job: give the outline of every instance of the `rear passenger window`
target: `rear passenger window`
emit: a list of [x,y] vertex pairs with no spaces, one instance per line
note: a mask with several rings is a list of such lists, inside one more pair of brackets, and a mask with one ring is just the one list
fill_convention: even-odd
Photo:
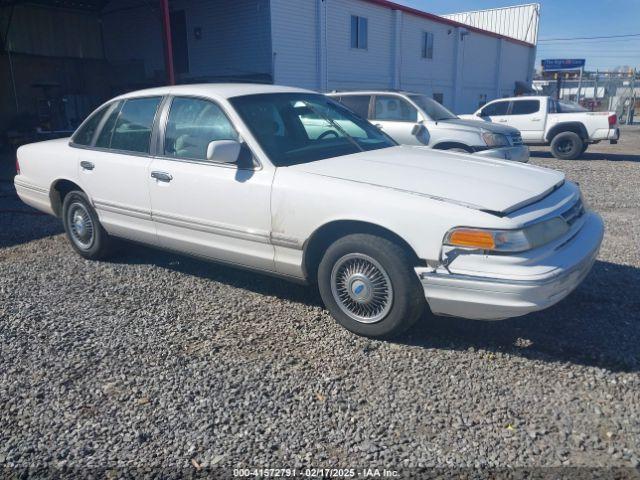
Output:
[[87,146],[91,144],[94,135],[104,114],[111,107],[108,105],[103,107],[86,120],[76,132],[73,136],[72,141],[74,144]]
[[223,140],[237,140],[238,136],[230,121],[219,107],[210,101],[192,98],[183,98],[177,97],[172,102],[166,129],[164,148],[164,155],[171,157],[201,160],[206,160],[207,145],[212,141]]
[[391,96],[376,96],[375,101],[375,106],[373,118],[382,121],[393,121],[416,122],[418,119],[418,114],[417,109],[399,97]]
[[481,111],[481,116],[487,116],[506,115],[508,110],[509,102],[507,101],[499,101],[501,102],[496,102],[488,105],[484,107]]
[[[161,97],[151,97],[147,98],[138,98],[126,100],[120,111],[115,122],[115,127],[112,131],[110,146],[111,149],[140,153],[149,153],[150,140],[153,123],[156,111],[161,100]],[[102,133],[108,134],[108,129],[106,124]]]
[[349,96],[343,96],[340,101],[344,105],[362,118],[367,119],[368,115],[370,100],[371,96],[359,95],[353,95]]
[[511,114],[514,115],[519,115],[530,114],[538,112],[540,108],[540,104],[539,100],[521,100],[519,101],[515,101],[513,102]]
[[99,133],[95,143],[95,147],[109,148],[111,144],[111,140],[113,133],[114,127],[122,106],[122,102],[118,102],[108,114]]

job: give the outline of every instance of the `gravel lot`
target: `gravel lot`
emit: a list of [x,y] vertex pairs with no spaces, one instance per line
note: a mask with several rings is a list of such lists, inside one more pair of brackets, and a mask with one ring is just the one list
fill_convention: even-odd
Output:
[[89,262],[72,253],[56,219],[36,214],[15,199],[6,166],[0,193],[0,467],[182,468],[184,473],[201,466],[310,467],[386,466],[527,467],[548,466],[639,467],[640,455],[640,127],[625,128],[619,146],[592,146],[580,161],[555,161],[544,148],[533,152],[532,163],[563,170],[580,184],[589,204],[603,215],[608,229],[598,263],[583,285],[557,307],[517,319],[493,323],[427,317],[407,335],[391,343],[354,337],[331,320],[313,290],[266,277],[130,245],[111,261]]

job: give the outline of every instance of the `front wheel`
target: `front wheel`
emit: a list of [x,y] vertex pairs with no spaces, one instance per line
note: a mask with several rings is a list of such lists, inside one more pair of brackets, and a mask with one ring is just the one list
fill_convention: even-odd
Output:
[[574,132],[563,132],[556,135],[551,142],[551,152],[555,158],[566,160],[572,160],[581,155],[584,143],[581,137]]
[[62,214],[63,222],[67,237],[75,251],[85,258],[94,260],[103,258],[107,256],[112,252],[114,241],[107,233],[100,223],[98,217],[87,196],[82,191],[72,191],[67,194],[64,199],[62,209]]
[[473,153],[463,148],[457,147],[451,147],[453,148],[449,148],[445,149],[446,151],[460,153],[464,153],[468,154]]
[[331,314],[342,326],[359,335],[370,337],[390,337],[398,335],[413,325],[424,311],[425,303],[424,293],[409,256],[403,248],[384,238],[368,234],[352,234],[335,241],[325,252],[318,269],[318,285],[323,302]]

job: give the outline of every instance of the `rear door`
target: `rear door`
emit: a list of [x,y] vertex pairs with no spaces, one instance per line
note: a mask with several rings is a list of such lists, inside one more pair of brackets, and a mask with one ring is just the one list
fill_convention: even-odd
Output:
[[510,109],[506,118],[506,124],[520,130],[522,137],[525,142],[530,141],[542,141],[544,130],[544,110],[542,107],[540,99],[515,99],[512,100]]
[[221,106],[209,99],[177,96],[169,101],[162,114],[158,151],[148,170],[146,180],[151,201],[153,217],[161,246],[169,249],[186,252],[221,261],[269,270],[274,270],[274,249],[270,242],[271,219],[270,212],[270,193],[274,170],[254,164],[248,147],[241,155],[243,161],[238,164],[217,163],[206,159],[207,144],[216,140],[239,140],[238,134]]
[[134,240],[153,244],[157,242],[155,227],[151,219],[151,208],[147,180],[147,170],[151,161],[150,150],[152,133],[162,97],[153,97],[133,98],[113,103],[103,117],[90,145],[79,149],[78,158],[79,177],[82,187],[89,195],[104,227],[109,233]]
[[412,145],[423,145],[412,132],[420,119],[419,114],[417,109],[402,97],[397,95],[376,95],[374,98],[374,105],[371,114],[371,122],[390,136],[396,141],[401,144]]

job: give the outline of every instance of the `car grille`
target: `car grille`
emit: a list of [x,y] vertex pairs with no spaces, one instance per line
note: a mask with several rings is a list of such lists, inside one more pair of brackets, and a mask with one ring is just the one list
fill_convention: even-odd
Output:
[[579,198],[570,208],[561,214],[561,215],[568,224],[571,225],[584,214],[585,210],[584,211],[584,206],[581,198]]
[[515,146],[518,145],[522,145],[523,143],[522,138],[520,134],[512,134],[511,136],[510,134],[511,144]]

